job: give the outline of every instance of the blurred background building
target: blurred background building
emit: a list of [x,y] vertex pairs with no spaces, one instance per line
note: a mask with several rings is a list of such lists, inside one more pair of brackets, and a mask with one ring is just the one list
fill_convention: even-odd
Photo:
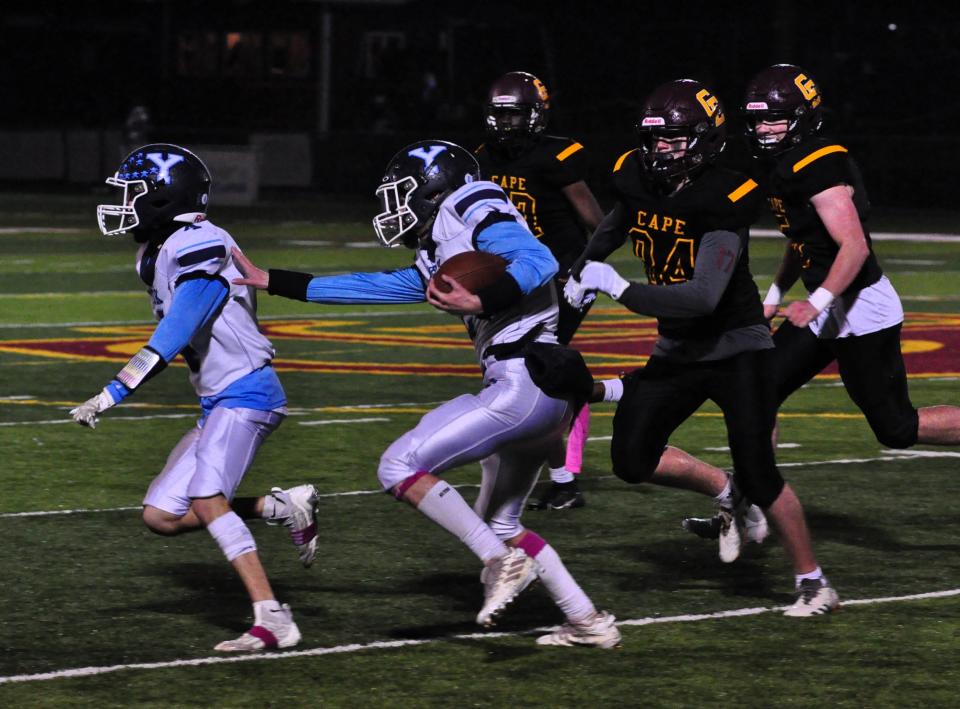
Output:
[[[437,0],[148,0],[56,2],[6,3],[0,12],[0,186],[97,183],[113,171],[125,146],[149,140],[178,142],[214,153],[214,176],[248,198],[261,186],[370,194],[388,158],[408,141],[432,137],[448,138],[472,147],[482,141],[481,108],[489,82],[505,71],[523,69],[542,77],[554,97],[550,131],[575,136],[590,148],[598,181],[604,181],[610,163],[630,145],[637,107],[645,94],[662,81],[687,76],[700,79],[718,92],[736,129],[736,109],[747,78],[764,66],[783,61],[801,64],[820,82],[828,108],[827,131],[848,143],[867,174],[874,202],[892,206],[958,208],[951,174],[960,157],[960,14],[947,2],[721,2],[717,0],[552,2],[444,2]],[[725,159],[742,166],[750,163],[743,145],[735,137]]]

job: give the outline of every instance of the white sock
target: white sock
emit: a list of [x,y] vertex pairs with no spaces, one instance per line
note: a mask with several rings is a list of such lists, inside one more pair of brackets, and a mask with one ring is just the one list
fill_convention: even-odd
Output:
[[441,480],[427,492],[417,507],[419,511],[458,538],[485,563],[491,559],[503,556],[509,551],[506,546],[464,500],[453,487]]
[[818,565],[813,571],[807,573],[795,575],[795,586],[799,588],[803,580],[810,579],[820,579],[822,584],[825,582],[825,578],[821,569]]
[[288,499],[280,498],[277,493],[271,492],[264,496],[264,502],[261,514],[261,518],[272,521],[281,519],[287,516]]
[[574,474],[568,471],[564,465],[557,468],[549,468],[550,478],[552,482],[561,484],[570,482],[574,480]]
[[592,619],[596,612],[596,608],[568,571],[557,553],[548,543],[541,550],[535,558],[539,565],[539,577],[544,587],[557,605],[565,614],[568,620],[581,622]]
[[271,611],[281,611],[281,605],[275,599],[253,602],[255,622],[255,625],[263,625],[264,621],[270,622]]
[[726,484],[722,491],[717,495],[715,497],[716,502],[720,505],[726,507],[733,507],[732,492],[733,494],[732,483],[732,478],[728,475]]

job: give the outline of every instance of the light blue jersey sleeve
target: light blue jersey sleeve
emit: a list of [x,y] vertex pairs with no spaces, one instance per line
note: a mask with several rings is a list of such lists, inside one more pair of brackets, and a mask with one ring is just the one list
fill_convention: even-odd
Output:
[[194,335],[218,310],[228,295],[228,287],[220,279],[202,278],[193,278],[183,281],[177,286],[171,306],[155,330],[148,343],[150,347],[163,357],[166,362],[170,362],[187,346]]
[[516,280],[524,294],[528,294],[554,277],[559,271],[558,263],[550,251],[527,230],[518,223],[511,221],[501,221],[488,226],[478,233],[475,241],[477,249],[499,255],[508,261],[507,272]]
[[309,283],[307,289],[307,301],[330,304],[387,304],[418,303],[426,301],[426,288],[418,270],[413,266],[382,272],[363,272],[332,276],[315,277]]
[[[165,362],[170,362],[187,346],[194,335],[220,308],[228,293],[228,288],[220,279],[200,278],[192,278],[181,283],[177,288],[170,308],[156,328],[147,345],[161,356]],[[106,387],[117,404],[130,395],[131,390],[115,378]]]

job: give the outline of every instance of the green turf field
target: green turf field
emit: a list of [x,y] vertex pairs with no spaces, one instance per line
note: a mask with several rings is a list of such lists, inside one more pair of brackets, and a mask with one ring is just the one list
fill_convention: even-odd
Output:
[[[184,368],[174,365],[89,431],[67,421],[67,410],[97,392],[151,333],[149,304],[132,267],[132,244],[99,236],[93,214],[99,195],[0,195],[0,446],[4,461],[0,516],[3,618],[0,624],[0,706],[704,706],[956,706],[960,659],[960,450],[927,448],[894,454],[879,445],[834,378],[818,379],[783,408],[780,462],[805,505],[820,561],[847,605],[834,616],[796,621],[769,609],[792,602],[790,565],[774,539],[750,548],[731,566],[717,560],[715,546],[688,536],[678,525],[684,515],[710,513],[710,499],[650,486],[629,487],[610,475],[608,450],[613,406],[595,406],[583,480],[588,507],[568,513],[528,512],[524,521],[552,542],[594,601],[622,620],[623,646],[613,651],[536,648],[534,630],[559,623],[560,615],[540,588],[521,596],[494,633],[481,633],[472,621],[481,602],[478,561],[455,540],[416,513],[377,491],[376,468],[381,451],[434,404],[479,386],[471,349],[458,321],[426,307],[314,306],[262,295],[259,313],[274,342],[292,414],[265,446],[239,492],[248,496],[310,480],[322,490],[321,551],[312,570],[303,570],[283,530],[252,524],[277,595],[292,606],[304,638],[296,650],[226,662],[211,647],[249,627],[251,613],[244,592],[213,541],[204,533],[172,538],[155,537],[141,524],[137,510],[144,491],[198,411]],[[321,198],[276,200],[257,210],[220,210],[211,214],[262,265],[324,273],[391,268],[409,263],[409,252],[376,248],[367,217],[377,206]],[[960,372],[960,243],[884,241],[876,248],[908,311],[905,348],[915,405],[957,403]],[[618,369],[639,361],[601,346],[639,321],[607,300],[592,313],[583,332],[591,366]],[[722,421],[709,405],[678,430],[674,443],[721,466],[729,464]],[[764,291],[783,251],[781,240],[758,239],[751,244],[752,269]],[[471,465],[448,476],[472,500],[480,468]],[[910,214],[879,218],[874,230],[920,231]],[[958,232],[946,216],[921,224],[923,231]],[[625,249],[612,260],[634,278],[640,271]]]

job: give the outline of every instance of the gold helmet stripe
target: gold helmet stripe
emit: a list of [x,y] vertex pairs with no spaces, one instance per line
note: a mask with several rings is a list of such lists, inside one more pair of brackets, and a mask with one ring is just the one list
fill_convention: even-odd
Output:
[[792,172],[796,173],[813,162],[820,158],[833,153],[840,152],[845,153],[849,151],[844,147],[840,145],[833,145],[821,148],[808,155],[793,165]]

